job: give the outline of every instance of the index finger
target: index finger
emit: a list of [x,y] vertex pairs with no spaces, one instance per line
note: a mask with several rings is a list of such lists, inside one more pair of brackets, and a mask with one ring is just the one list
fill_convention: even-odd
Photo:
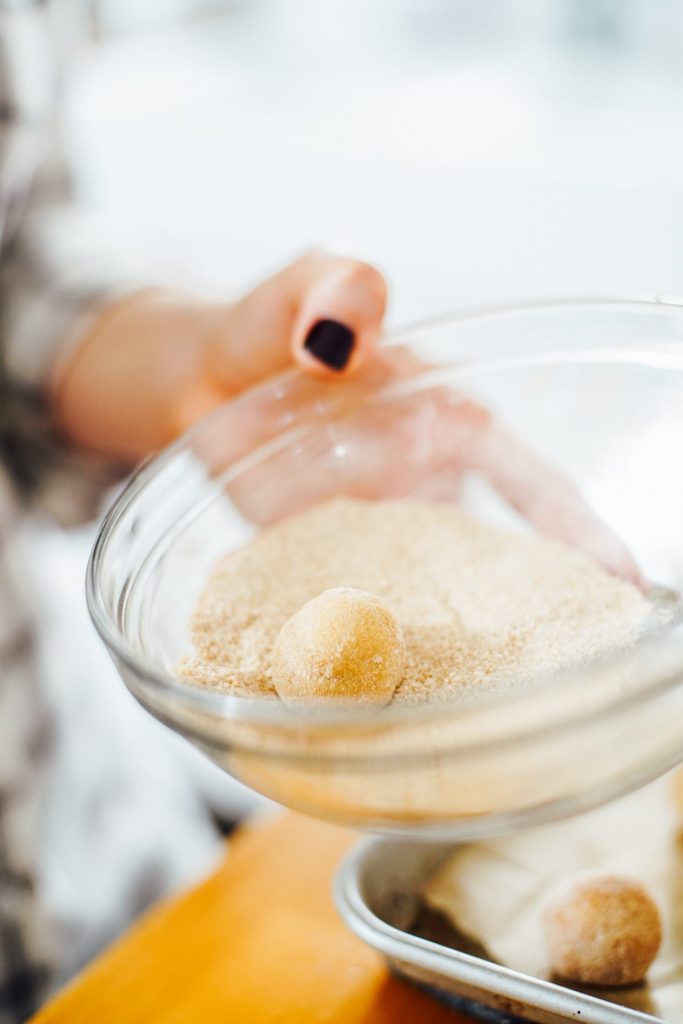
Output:
[[242,299],[217,315],[207,354],[208,368],[213,384],[223,391],[224,397],[246,390],[294,364],[310,376],[331,380],[349,376],[365,363],[379,336],[387,302],[387,285],[379,270],[365,262],[324,252],[310,252],[257,286]]

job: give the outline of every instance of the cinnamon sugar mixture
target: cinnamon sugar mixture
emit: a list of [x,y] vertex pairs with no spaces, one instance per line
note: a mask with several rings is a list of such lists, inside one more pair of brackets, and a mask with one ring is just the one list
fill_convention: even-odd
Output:
[[195,684],[241,695],[276,696],[271,681],[271,651],[282,624],[307,601],[329,588],[350,587],[368,591],[383,599],[399,621],[406,637],[406,674],[394,697],[395,703],[447,699],[486,687],[499,688],[572,666],[634,643],[645,627],[652,605],[636,587],[611,575],[577,551],[539,535],[525,535],[482,524],[452,506],[413,499],[377,501],[338,499],[312,508],[264,531],[251,544],[227,557],[211,575],[190,622],[194,653],[179,665],[179,675]]

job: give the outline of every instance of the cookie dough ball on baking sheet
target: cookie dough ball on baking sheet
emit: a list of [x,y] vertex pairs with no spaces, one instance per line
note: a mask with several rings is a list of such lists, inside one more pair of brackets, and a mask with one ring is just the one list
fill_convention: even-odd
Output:
[[405,672],[405,643],[401,627],[392,613],[378,597],[365,591],[341,587],[328,590],[309,601],[284,624],[275,642],[272,657],[272,677],[277,694],[288,704],[313,703],[331,699],[348,706],[355,704],[368,707],[381,707],[390,701]]
[[579,984],[601,986],[619,986],[637,983],[644,978],[660,947],[662,932],[660,915],[655,902],[640,882],[633,878],[611,874],[585,874],[565,882],[551,894],[543,912],[543,925],[552,970],[557,976]]

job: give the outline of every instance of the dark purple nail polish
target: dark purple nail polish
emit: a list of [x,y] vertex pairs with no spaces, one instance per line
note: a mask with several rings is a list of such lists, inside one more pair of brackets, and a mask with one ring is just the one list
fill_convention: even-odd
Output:
[[355,340],[353,332],[346,326],[340,322],[329,319],[317,321],[310,330],[304,343],[304,348],[316,358],[334,370],[342,370],[347,364],[354,348]]

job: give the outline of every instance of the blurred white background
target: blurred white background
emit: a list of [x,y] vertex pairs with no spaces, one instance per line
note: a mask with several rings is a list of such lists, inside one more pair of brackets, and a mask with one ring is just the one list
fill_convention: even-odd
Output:
[[386,271],[393,288],[393,323],[465,305],[564,295],[683,294],[683,5],[677,0],[303,0],[98,0],[90,23],[99,44],[80,52],[70,84],[70,135],[86,200],[100,211],[113,244],[134,249],[139,266],[220,290],[238,288],[312,244],[336,246],[375,261]]

